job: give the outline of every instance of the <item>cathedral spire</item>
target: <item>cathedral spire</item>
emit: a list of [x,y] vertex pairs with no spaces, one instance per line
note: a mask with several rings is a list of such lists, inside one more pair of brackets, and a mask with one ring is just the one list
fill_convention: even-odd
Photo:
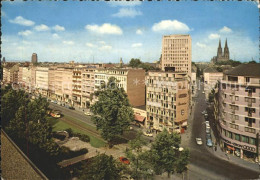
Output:
[[225,43],[225,48],[228,48],[227,41],[227,37]]
[[229,49],[227,43],[227,38],[226,38],[224,50],[224,56],[228,61],[229,59]]
[[222,57],[222,53],[221,40],[219,38],[219,45],[217,53],[217,57],[219,58]]

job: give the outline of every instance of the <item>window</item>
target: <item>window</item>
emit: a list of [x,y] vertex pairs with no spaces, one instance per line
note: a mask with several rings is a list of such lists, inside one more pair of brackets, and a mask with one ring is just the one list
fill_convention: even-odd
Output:
[[255,138],[250,138],[249,140],[249,144],[256,145],[256,141]]
[[250,77],[246,77],[246,82],[250,82]]
[[235,115],[235,120],[238,120],[239,118],[239,116],[237,115]]
[[249,137],[245,136],[242,135],[241,137],[243,138],[241,138],[242,142],[248,143],[249,141]]
[[239,97],[237,96],[235,96],[235,101],[238,101],[239,99]]
[[253,128],[245,127],[245,132],[247,132],[255,134],[256,130]]
[[184,115],[184,110],[181,110],[181,115]]
[[240,135],[239,134],[235,134],[235,140],[240,141]]
[[228,131],[227,132],[227,137],[232,139],[232,133]]
[[230,123],[230,127],[234,129],[237,129],[238,131],[239,127],[239,126],[235,124]]
[[225,99],[226,98],[226,94],[224,94]]
[[222,88],[225,89],[226,89],[226,84],[222,84]]
[[245,97],[245,102],[248,102],[248,97]]

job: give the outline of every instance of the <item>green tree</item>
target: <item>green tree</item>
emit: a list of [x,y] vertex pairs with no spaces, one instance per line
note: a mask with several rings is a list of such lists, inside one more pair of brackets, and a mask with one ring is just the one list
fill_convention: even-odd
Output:
[[91,180],[116,180],[120,179],[122,175],[121,175],[124,169],[122,165],[115,161],[112,156],[108,156],[105,154],[101,154],[94,157],[90,160],[89,164],[84,164],[82,169],[80,172],[80,174],[79,179],[86,180],[86,179]]
[[141,134],[143,133],[139,132],[136,138],[132,140],[129,143],[130,147],[131,148],[126,150],[126,155],[130,161],[131,162],[130,165],[131,169],[132,169],[130,173],[132,178],[137,179],[143,179],[141,178],[147,179],[151,179],[153,174],[152,175],[151,169],[151,165],[145,160],[147,159],[146,156],[147,151],[145,151],[143,150],[143,146],[146,145],[146,141],[142,138]]
[[113,142],[118,135],[122,135],[124,130],[129,128],[130,123],[133,119],[133,112],[132,108],[129,103],[129,101],[125,92],[122,88],[117,88],[116,83],[110,83],[114,79],[110,78],[106,89],[103,89],[97,93],[99,101],[98,101],[90,107],[93,113],[92,120],[95,124],[98,130],[101,130],[101,134],[104,139],[108,141],[109,147],[113,147]]
[[133,68],[136,68],[141,64],[143,63],[139,60],[141,59],[138,59],[132,58],[129,63],[129,66]]
[[[180,173],[180,170],[185,169],[186,165],[187,165],[189,156],[184,156],[188,154],[189,154],[187,150],[184,150],[184,155],[183,153],[179,151],[179,147],[181,140],[181,136],[175,133],[169,134],[167,130],[165,128],[163,131],[156,136],[155,141],[152,145],[152,146],[149,152],[150,161],[153,166],[153,170],[154,170],[156,174],[163,174],[161,173],[166,172],[168,173],[168,177],[170,177],[170,175],[178,170]],[[182,158],[184,163],[179,162],[178,158]]]

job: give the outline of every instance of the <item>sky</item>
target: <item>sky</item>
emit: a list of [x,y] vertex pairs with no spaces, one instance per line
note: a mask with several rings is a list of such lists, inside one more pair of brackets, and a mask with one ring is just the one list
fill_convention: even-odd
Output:
[[160,59],[163,35],[178,34],[190,34],[192,39],[192,61],[196,62],[209,61],[217,54],[217,48],[221,38],[222,49],[227,38],[231,59],[237,60],[245,62],[253,59],[259,61],[259,12],[257,3],[250,1],[240,2],[202,1],[198,2],[192,1],[171,2],[167,1],[157,2],[140,1],[128,2],[104,2],[57,1],[59,2],[37,1],[28,2],[18,1],[13,2],[2,2],[1,16],[2,28],[2,43],[1,45],[2,55],[7,60],[17,60],[30,61],[32,53],[37,53],[39,61],[44,62],[44,61],[67,62],[72,60],[85,63],[91,62],[118,63],[121,57],[126,64],[132,58],[139,58],[144,62],[153,62]]

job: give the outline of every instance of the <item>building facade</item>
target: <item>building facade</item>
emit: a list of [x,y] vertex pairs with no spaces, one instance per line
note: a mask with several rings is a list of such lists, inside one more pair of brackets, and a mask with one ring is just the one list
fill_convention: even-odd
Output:
[[218,93],[216,94],[215,101],[215,117],[218,131],[221,138],[221,145],[224,149],[229,151],[234,154],[235,151],[239,152],[241,158],[247,157],[248,158],[259,158],[259,144],[260,122],[260,113],[259,109],[260,105],[260,70],[260,63],[256,64],[244,64],[240,65],[233,69],[225,73],[223,79],[219,83]]
[[211,94],[212,89],[215,89],[216,85],[218,82],[218,81],[222,80],[223,76],[223,72],[218,72],[215,68],[211,67],[207,67],[209,68],[205,68],[203,72],[204,82],[204,88],[206,99],[210,98],[209,97],[210,92]]
[[186,73],[180,73],[160,71],[149,71],[146,77],[146,105],[147,117],[146,126],[150,129],[161,131],[165,128],[170,132],[183,132],[187,126],[187,122],[189,114],[189,95],[190,97],[189,90],[188,81]]
[[45,97],[49,96],[48,95],[49,81],[49,67],[37,67],[35,73],[35,88],[36,94],[40,94]]
[[168,68],[172,68],[176,72],[184,72],[190,75],[191,77],[191,60],[192,56],[191,45],[192,41],[190,35],[166,35],[168,36],[163,36],[162,43],[162,52],[161,63],[161,67],[163,71]]
[[33,53],[31,59],[32,64],[33,63],[37,63],[38,62],[38,58],[36,53]]
[[107,84],[108,81],[110,77],[115,77],[117,86],[120,88],[123,88],[128,96],[130,104],[134,107],[139,106],[145,105],[145,70],[141,69],[123,68],[114,68],[110,69],[97,69],[95,72],[95,91],[100,89],[102,85],[103,84]]
[[9,84],[14,83],[14,84],[18,83],[19,68],[19,64],[11,63],[6,64],[3,68],[3,83]]

